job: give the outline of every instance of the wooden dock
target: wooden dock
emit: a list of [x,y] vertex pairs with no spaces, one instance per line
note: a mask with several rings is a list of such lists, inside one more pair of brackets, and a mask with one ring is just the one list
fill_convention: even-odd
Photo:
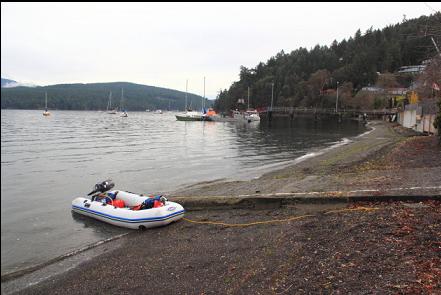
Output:
[[334,108],[330,109],[324,108],[320,108],[280,107],[273,107],[272,110],[269,108],[264,111],[259,113],[262,120],[272,120],[272,118],[288,118],[292,119],[296,116],[300,115],[304,115],[318,117],[336,117],[340,118],[345,117],[357,117],[365,115],[369,118],[378,118],[389,115],[393,115],[397,113],[396,109],[369,110],[342,109],[336,111]]

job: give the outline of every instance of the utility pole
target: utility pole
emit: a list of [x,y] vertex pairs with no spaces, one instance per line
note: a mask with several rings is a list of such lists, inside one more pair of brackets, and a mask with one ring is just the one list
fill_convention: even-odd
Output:
[[338,103],[339,93],[338,91],[339,83],[337,80],[337,87],[336,98],[336,102],[335,111],[337,114],[338,110]]
[[272,91],[271,102],[271,106],[270,110],[272,111],[273,107],[273,100],[274,94],[273,96],[274,90],[274,81],[272,84]]
[[250,107],[249,103],[250,99],[250,87],[248,87],[248,110]]
[[437,45],[433,37],[434,36],[431,36],[431,40],[433,43],[439,55],[441,56],[441,54],[440,50]]
[[204,78],[204,91],[202,105],[202,109],[204,109],[205,95],[205,75]]

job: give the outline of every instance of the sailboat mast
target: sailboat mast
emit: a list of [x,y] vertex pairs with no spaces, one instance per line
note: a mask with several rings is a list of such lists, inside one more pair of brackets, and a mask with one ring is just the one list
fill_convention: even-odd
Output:
[[186,86],[185,101],[185,110],[183,111],[187,111],[187,102],[188,88],[188,78],[186,81]]
[[122,111],[123,107],[122,108],[123,100],[123,87],[121,90],[121,96],[120,107],[120,111]]
[[45,108],[47,111],[47,92],[45,92]]
[[109,108],[111,111],[111,105],[112,93],[110,90],[109,97]]

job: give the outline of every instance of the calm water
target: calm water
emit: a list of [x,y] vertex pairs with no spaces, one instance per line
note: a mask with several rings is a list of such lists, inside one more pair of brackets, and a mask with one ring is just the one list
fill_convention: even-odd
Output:
[[130,113],[128,118],[96,112],[54,111],[51,117],[42,117],[42,111],[1,110],[1,269],[3,273],[37,264],[95,242],[128,231],[72,214],[70,210],[72,198],[87,194],[97,182],[110,178],[116,183],[116,188],[140,193],[169,192],[181,186],[197,182],[222,178],[252,178],[313,150],[331,145],[340,140],[361,134],[366,129],[355,122],[344,122],[340,124],[330,121],[315,123],[311,120],[299,119],[290,124],[274,124],[270,127],[259,123],[246,124],[203,122],[177,122],[173,113],[156,114],[150,113]]

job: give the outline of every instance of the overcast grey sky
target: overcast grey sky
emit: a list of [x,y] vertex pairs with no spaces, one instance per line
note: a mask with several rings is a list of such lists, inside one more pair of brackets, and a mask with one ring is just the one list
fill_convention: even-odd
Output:
[[126,81],[181,90],[185,90],[185,80],[189,79],[189,91],[203,95],[203,77],[206,76],[206,96],[213,99],[220,88],[228,88],[232,82],[238,80],[239,66],[254,67],[260,62],[264,62],[281,50],[289,52],[300,47],[311,48],[317,44],[328,45],[335,39],[339,41],[353,35],[359,27],[363,32],[373,25],[374,29],[401,22],[404,14],[409,19],[433,13],[429,6],[437,10],[441,10],[441,4],[437,2],[403,3],[107,3],[5,3],[1,2],[1,76],[22,82],[43,85],[59,83],[80,83]]

